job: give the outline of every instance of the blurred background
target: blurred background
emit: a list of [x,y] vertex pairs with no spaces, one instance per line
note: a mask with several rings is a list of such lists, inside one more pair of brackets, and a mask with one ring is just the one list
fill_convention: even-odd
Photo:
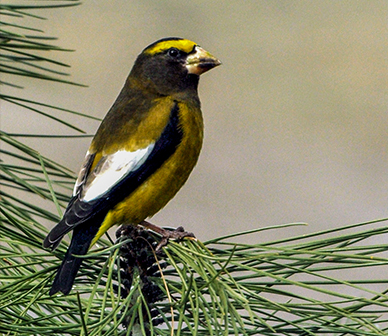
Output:
[[[19,79],[24,91],[4,87],[4,91],[103,118],[118,94],[138,54],[149,44],[162,37],[177,36],[193,40],[220,59],[224,64],[201,77],[199,90],[205,121],[205,142],[198,164],[186,185],[172,201],[150,221],[161,226],[183,226],[203,240],[238,231],[292,222],[307,222],[308,226],[270,231],[245,238],[251,241],[262,242],[388,216],[388,135],[388,1],[287,1],[283,0],[211,1],[177,1],[90,0],[77,7],[45,11],[46,22],[31,18],[29,24],[43,29],[47,35],[58,37],[57,45],[76,51],[54,56],[71,65],[69,80],[88,85],[87,88],[47,82]],[[72,134],[76,133],[37,114],[2,103],[1,126],[6,132],[29,133]],[[78,172],[91,139],[50,140],[22,139],[41,152]],[[78,125],[89,134],[96,132],[99,122],[60,112],[59,116]]]

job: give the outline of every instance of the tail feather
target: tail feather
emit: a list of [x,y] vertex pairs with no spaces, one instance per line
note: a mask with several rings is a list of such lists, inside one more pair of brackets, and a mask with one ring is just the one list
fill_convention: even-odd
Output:
[[74,283],[77,274],[83,260],[83,259],[75,257],[67,251],[64,259],[58,270],[49,293],[50,296],[58,292],[62,292],[65,295],[69,294]]
[[87,252],[93,239],[96,235],[100,225],[94,225],[91,223],[86,223],[74,228],[71,243],[59,268],[50,290],[49,294],[52,295],[58,292],[61,292],[66,295],[70,292],[79,269],[84,259],[76,257],[75,255],[85,255]]

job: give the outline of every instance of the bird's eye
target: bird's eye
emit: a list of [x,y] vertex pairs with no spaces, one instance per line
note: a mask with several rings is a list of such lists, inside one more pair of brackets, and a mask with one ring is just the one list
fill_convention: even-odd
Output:
[[178,49],[174,48],[170,48],[168,51],[168,55],[174,58],[176,58],[180,56],[180,51]]

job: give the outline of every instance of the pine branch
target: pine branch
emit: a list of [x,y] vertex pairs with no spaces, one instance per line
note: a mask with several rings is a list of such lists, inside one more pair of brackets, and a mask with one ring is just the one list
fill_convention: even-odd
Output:
[[[117,241],[103,240],[87,255],[70,295],[48,295],[54,272],[61,262],[67,246],[65,240],[54,253],[42,249],[42,241],[48,231],[42,223],[58,222],[61,209],[66,204],[74,179],[73,173],[17,139],[23,134],[9,134],[4,131],[0,133],[0,187],[0,333],[6,335],[274,335],[296,336],[321,335],[388,335],[387,253],[388,227],[385,219],[343,226],[339,223],[338,228],[270,242],[264,241],[261,234],[267,230],[288,230],[299,223],[263,228],[216,238],[207,242],[185,239],[180,242],[171,241],[159,254],[154,251],[161,238],[140,228],[125,227],[119,230]],[[22,21],[25,16],[41,19],[32,11],[39,9],[77,5],[78,1],[54,1],[41,1],[39,5],[17,6],[0,4],[2,29],[0,33],[0,72],[68,83],[61,78],[66,74],[57,68],[68,67],[54,59],[42,55],[49,50],[61,52],[66,50],[51,44],[54,38],[43,36],[39,28],[25,26]],[[66,123],[55,115],[56,110],[74,112],[42,103],[2,94],[0,98],[11,101],[33,113],[39,113],[80,132],[76,125]],[[254,235],[257,244],[240,243],[248,235]],[[381,278],[373,279],[368,270],[381,270]],[[20,24],[7,22],[7,17],[20,18]],[[37,205],[36,199],[45,199],[45,206]],[[12,77],[6,84],[17,87]],[[42,142],[50,135],[42,134]]]

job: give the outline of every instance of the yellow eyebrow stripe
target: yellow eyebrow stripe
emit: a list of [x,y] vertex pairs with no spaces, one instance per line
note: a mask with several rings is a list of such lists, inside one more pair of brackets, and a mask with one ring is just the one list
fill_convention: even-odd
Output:
[[169,49],[173,47],[178,49],[186,53],[190,53],[194,48],[197,44],[192,41],[184,39],[180,40],[170,40],[162,41],[146,49],[143,53],[150,54],[150,55],[159,53]]

